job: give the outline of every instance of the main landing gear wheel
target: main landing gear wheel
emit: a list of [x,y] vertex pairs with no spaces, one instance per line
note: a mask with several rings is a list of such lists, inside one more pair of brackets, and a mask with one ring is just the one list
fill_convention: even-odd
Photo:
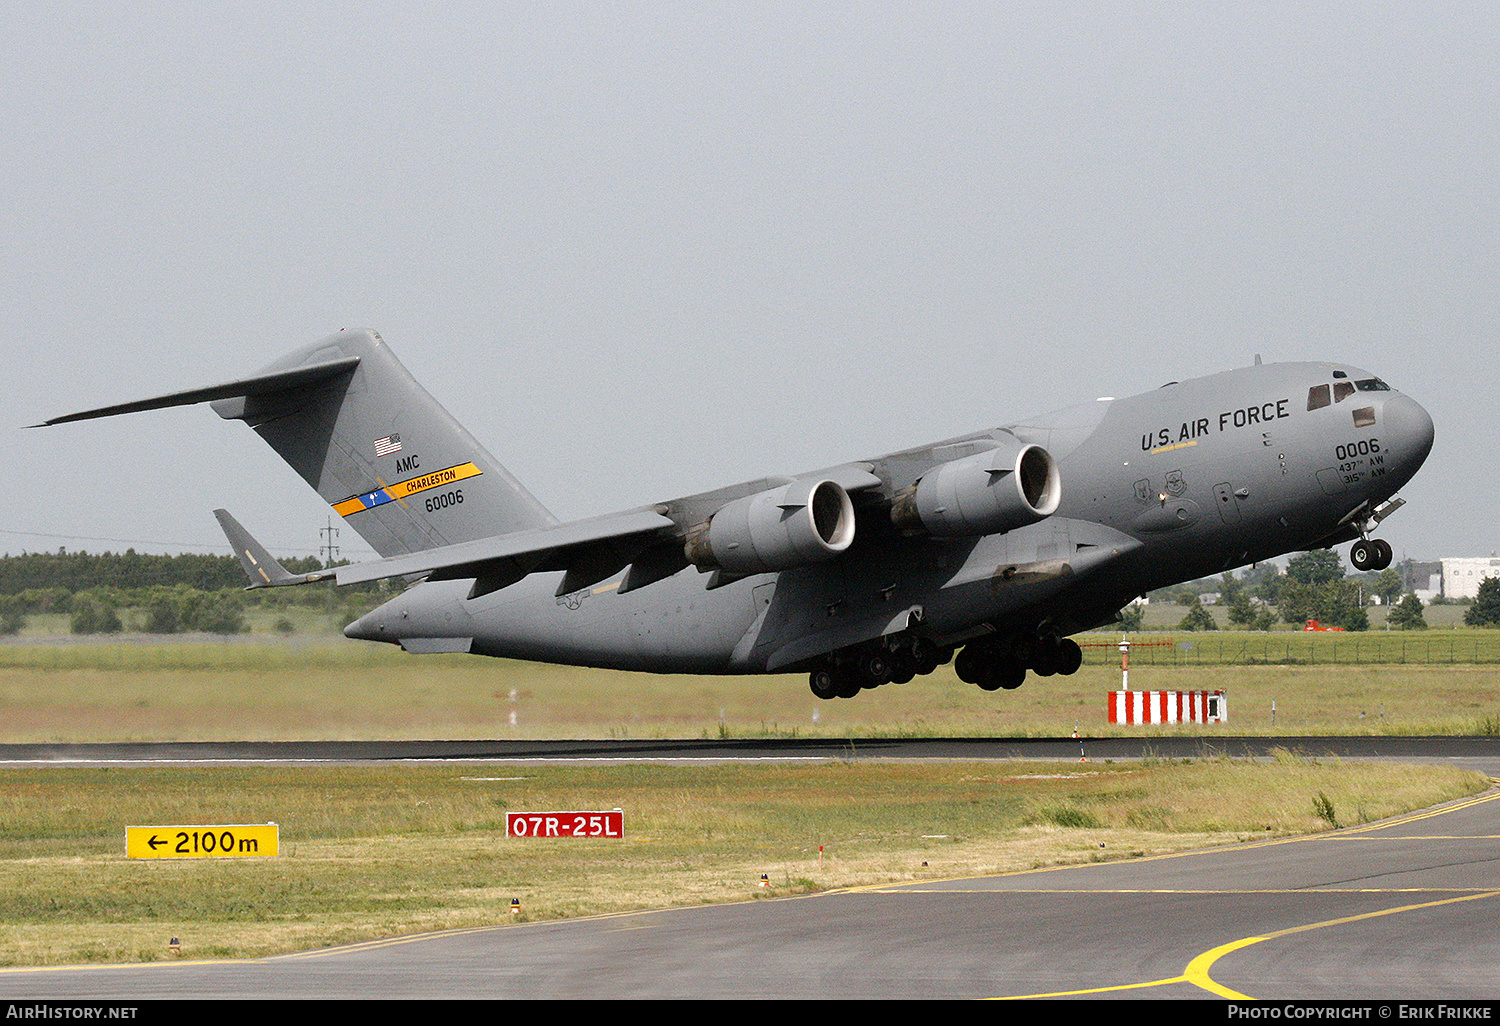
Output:
[[832,665],[818,667],[811,671],[809,677],[809,686],[815,697],[825,700],[836,698],[851,698],[859,694],[866,684],[853,667]]
[[964,682],[974,684],[986,691],[1012,690],[1024,683],[1026,672],[1025,664],[1005,647],[981,642],[967,645],[955,659],[955,674]]
[[890,683],[903,684],[910,682],[917,674],[917,662],[915,656],[909,651],[899,650],[891,653],[890,657],[891,669]]
[[818,699],[831,699],[837,697],[838,691],[838,682],[832,667],[820,667],[811,671],[809,681],[810,689]]
[[836,677],[837,682],[836,697],[847,699],[854,698],[864,689],[865,685],[861,678],[848,668],[841,668]]
[[1026,670],[1018,661],[1002,658],[991,662],[975,683],[982,689],[988,691],[1003,690],[1014,690],[1024,683]]
[[1350,560],[1355,569],[1360,571],[1383,570],[1390,566],[1393,558],[1393,550],[1389,543],[1381,539],[1361,539],[1352,546],[1350,552]]
[[1063,638],[1058,642],[1057,672],[1062,675],[1067,676],[1074,674],[1080,669],[1083,659],[1081,648],[1077,642],[1069,638]]
[[1082,662],[1082,652],[1078,644],[1071,639],[1049,636],[1043,638],[1031,654],[1031,667],[1039,676],[1070,675],[1078,671]]

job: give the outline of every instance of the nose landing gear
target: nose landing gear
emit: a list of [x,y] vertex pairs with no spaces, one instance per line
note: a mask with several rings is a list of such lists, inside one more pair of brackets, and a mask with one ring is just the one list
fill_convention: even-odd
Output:
[[1393,550],[1389,543],[1381,539],[1362,538],[1351,547],[1349,555],[1350,561],[1354,568],[1360,571],[1383,570],[1390,566],[1393,558]]
[[1380,522],[1405,504],[1405,500],[1398,497],[1391,497],[1372,510],[1368,509],[1367,503],[1363,503],[1341,520],[1341,524],[1354,524],[1361,538],[1351,548],[1349,555],[1351,563],[1357,571],[1383,570],[1390,566],[1393,558],[1392,546],[1384,540],[1370,538],[1369,533],[1376,529]]

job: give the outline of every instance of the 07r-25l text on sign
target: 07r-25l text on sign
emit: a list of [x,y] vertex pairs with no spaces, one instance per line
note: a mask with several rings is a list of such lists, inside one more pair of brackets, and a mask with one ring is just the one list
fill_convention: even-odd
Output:
[[513,837],[557,838],[623,838],[623,812],[619,810],[526,813],[507,813],[507,835]]

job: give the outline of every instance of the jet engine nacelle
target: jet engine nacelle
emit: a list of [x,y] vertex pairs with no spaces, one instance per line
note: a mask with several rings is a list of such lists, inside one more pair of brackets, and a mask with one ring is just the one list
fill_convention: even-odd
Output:
[[892,506],[892,519],[899,527],[923,530],[936,536],[966,536],[1000,533],[1042,520],[1056,511],[1060,501],[1060,475],[1056,464],[1046,449],[1011,438],[993,449],[943,464],[927,472],[912,488],[906,490]]
[[717,569],[736,574],[772,572],[831,559],[848,548],[853,539],[855,522],[852,503],[845,489],[831,480],[802,480],[735,500],[718,509],[705,526],[691,533],[685,545],[688,561],[704,569]]

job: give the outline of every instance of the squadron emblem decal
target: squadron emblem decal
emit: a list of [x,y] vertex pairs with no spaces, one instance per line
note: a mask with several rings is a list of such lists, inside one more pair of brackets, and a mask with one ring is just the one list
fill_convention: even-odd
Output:
[[[478,476],[482,473],[475,464],[469,462],[394,484],[382,486],[369,492],[347,498],[332,504],[335,511],[345,517],[358,512],[403,499],[409,496]],[[430,503],[428,513],[433,511]]]

